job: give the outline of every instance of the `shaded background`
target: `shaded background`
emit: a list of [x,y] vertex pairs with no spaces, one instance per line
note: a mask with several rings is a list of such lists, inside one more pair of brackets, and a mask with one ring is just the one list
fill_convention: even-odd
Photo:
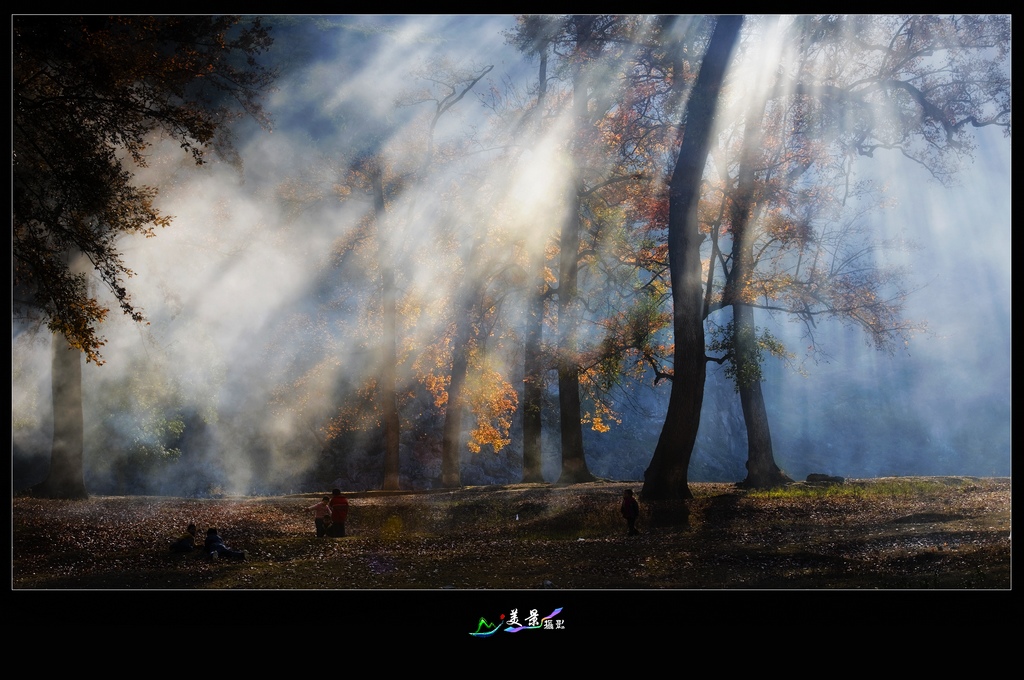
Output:
[[[488,88],[527,87],[537,71],[501,35],[515,24],[513,17],[389,17],[271,18],[275,43],[266,57],[282,72],[266,107],[276,120],[272,135],[243,120],[234,131],[241,164],[215,162],[196,169],[174,144],[156,144],[149,168],[137,170],[138,181],[161,187],[158,206],[176,219],[154,239],[122,240],[126,263],[137,275],[128,285],[150,323],[144,326],[113,315],[103,326],[105,366],[85,366],[86,484],[92,492],[194,495],[278,493],[341,486],[355,490],[380,484],[379,443],[367,434],[326,446],[322,425],[366,358],[357,352],[360,298],[374,293],[351,272],[343,283],[332,277],[331,256],[370,207],[360,200],[295,200],[298,193],[329,187],[352,150],[385,150],[397,159],[417,152],[425,104],[395,108],[396,101],[427,85],[414,73],[440,57],[467,68],[496,67],[436,131],[440,142],[473,134],[489,125]],[[885,238],[900,236],[918,247],[887,255],[906,269],[914,293],[907,301],[906,317],[927,321],[928,331],[891,356],[874,350],[858,330],[822,324],[815,340],[824,353],[808,358],[800,325],[759,312],[757,324],[771,329],[797,355],[793,366],[767,359],[764,386],[778,465],[796,479],[814,471],[846,476],[965,474],[1010,475],[1010,143],[997,132],[982,128],[975,158],[963,160],[956,187],[943,187],[907,160],[879,154],[858,173],[885,184],[896,205],[871,217],[873,230]],[[50,446],[49,335],[17,322],[12,327],[12,462],[15,489],[35,483],[45,475]],[[598,477],[641,480],[663,423],[669,386],[653,387],[649,380],[625,384],[609,395],[622,421],[605,434],[585,429],[588,466]],[[690,481],[738,481],[745,476],[746,443],[738,397],[716,364],[710,365],[702,422],[691,468]],[[437,484],[440,452],[417,437],[436,425],[416,400],[405,405],[401,456],[403,485],[425,488]],[[445,264],[433,251],[431,230],[410,228],[394,244],[402,278],[444,296]],[[482,152],[426,185],[406,188],[403,208],[422,216],[441,210],[438,188],[466,173],[514,185],[493,153]],[[522,471],[518,413],[508,448],[463,454],[463,484],[518,482]],[[550,387],[545,434],[545,478],[558,477],[557,394]],[[420,346],[429,345],[438,329],[423,323],[404,330]],[[465,222],[486,222],[487,205]],[[507,380],[521,388],[515,374],[509,356]]]

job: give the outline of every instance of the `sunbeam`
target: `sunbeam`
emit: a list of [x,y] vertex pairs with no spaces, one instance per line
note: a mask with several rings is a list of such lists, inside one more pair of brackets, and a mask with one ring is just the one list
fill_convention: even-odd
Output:
[[[222,123],[233,140],[198,167],[174,133],[152,128],[138,158],[108,139],[137,186],[158,189],[152,205],[173,220],[151,238],[125,233],[115,243],[131,276],[121,279],[147,323],[126,318],[108,284],[91,272],[88,288],[110,312],[99,326],[104,363],[83,369],[86,487],[94,493],[211,496],[382,487],[393,451],[402,488],[520,482],[533,464],[548,483],[564,475],[566,418],[582,428],[583,468],[599,478],[641,480],[668,410],[673,340],[667,247],[668,183],[681,141],[682,117],[714,24],[709,18],[616,17],[406,16],[271,17],[273,44],[258,60],[278,77],[261,101],[273,130],[242,114]],[[853,477],[944,474],[1010,475],[1010,272],[1009,17],[747,17],[721,89],[698,211],[710,362],[690,481],[738,481],[747,475],[748,436],[737,390],[747,386],[739,339],[742,309],[751,309],[775,463],[794,480],[816,472]],[[17,289],[12,330],[12,452],[15,489],[28,488],[45,477],[52,446],[49,305],[24,313]],[[524,462],[530,408],[541,413],[539,462]],[[576,404],[563,399],[573,376]]]

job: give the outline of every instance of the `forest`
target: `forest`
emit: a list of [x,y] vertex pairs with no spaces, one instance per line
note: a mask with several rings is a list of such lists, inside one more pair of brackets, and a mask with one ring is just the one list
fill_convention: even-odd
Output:
[[633,481],[645,501],[687,499],[691,482],[727,482],[765,489],[817,473],[847,477],[1010,474],[1010,16],[895,16],[398,15],[392,16],[152,17],[13,17],[12,462],[14,490],[62,499],[96,495],[255,496],[322,491],[423,490],[524,482],[570,484],[606,479]]

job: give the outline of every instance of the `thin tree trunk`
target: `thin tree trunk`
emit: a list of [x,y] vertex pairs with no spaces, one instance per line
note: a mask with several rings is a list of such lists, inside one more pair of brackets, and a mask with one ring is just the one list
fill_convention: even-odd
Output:
[[654,454],[645,475],[642,497],[645,501],[678,500],[692,497],[688,487],[688,467],[699,426],[706,370],[700,247],[704,237],[699,230],[697,212],[702,174],[706,163],[718,97],[743,20],[742,16],[724,16],[719,18],[688,101],[682,126],[683,139],[670,185],[669,226],[669,261],[673,296],[674,374],[667,416]]
[[[583,192],[583,183],[578,165],[573,162],[572,179],[568,192],[569,209],[562,223],[559,244],[558,322],[559,330],[558,374],[562,468],[558,483],[579,483],[594,480],[586,465],[582,434],[582,413],[579,389],[579,368],[577,357],[578,276],[580,241],[580,203]],[[573,82],[573,107],[576,130],[582,130],[588,119],[588,88],[581,73],[577,70]],[[578,26],[577,45],[586,39],[588,24],[582,23]],[[571,149],[570,154],[583,153],[584,149]]]
[[[543,243],[532,246],[536,249],[530,272],[535,276],[536,286],[528,301],[524,348],[524,381],[522,411],[523,425],[523,482],[530,483],[544,482],[542,471],[542,408],[544,384],[544,369],[541,352],[547,284],[545,280],[545,255]],[[540,53],[536,123],[532,126],[539,133],[547,87],[547,47],[546,43]]]
[[380,383],[378,393],[384,440],[384,476],[382,488],[387,491],[400,489],[399,474],[399,459],[400,425],[396,393],[397,335],[396,325],[397,313],[394,273],[384,241],[384,226],[386,214],[383,186],[382,168],[376,168],[372,175],[375,223],[378,245],[378,261],[381,271],[382,330]]
[[559,370],[559,393],[562,460],[562,470],[558,482],[562,484],[587,482],[595,480],[586,464],[583,446],[579,390],[578,367],[565,367]]
[[449,488],[459,487],[461,483],[460,463],[461,449],[462,416],[464,408],[463,390],[468,368],[468,332],[462,327],[469,323],[460,320],[453,345],[453,356],[444,423],[442,429],[442,486]]
[[52,338],[51,374],[53,414],[53,435],[50,468],[47,478],[33,489],[33,494],[42,497],[69,499],[88,499],[84,481],[84,425],[82,391],[82,351],[70,346],[63,335],[54,334]]
[[[743,412],[748,444],[747,477],[741,485],[748,487],[766,488],[792,481],[777,466],[774,459],[768,418],[761,386],[754,310],[749,304],[751,296],[750,285],[756,264],[754,258],[756,196],[756,168],[763,146],[762,123],[767,105],[767,89],[752,101],[744,123],[744,138],[738,175],[737,190],[732,203],[732,255],[733,267],[726,282],[725,301],[732,305],[734,341],[733,345],[737,384]],[[768,18],[764,31],[769,31],[777,22],[777,18]]]
[[577,361],[577,340],[575,310],[576,305],[579,240],[578,199],[574,189],[573,209],[563,228],[561,242],[561,262],[558,293],[559,305],[559,329],[560,335],[558,369],[562,470],[558,483],[578,483],[595,479],[587,468],[583,446],[582,429],[582,414],[579,383],[579,367]]
[[477,268],[481,252],[481,244],[478,240],[474,245],[466,266],[466,273],[460,296],[461,300],[456,306],[456,328],[452,343],[452,365],[448,389],[448,398],[442,430],[442,486],[452,488],[461,486],[461,449],[462,419],[465,402],[463,395],[468,369],[469,352],[473,334],[473,313],[481,294],[478,289],[480,279]]
[[572,207],[563,224],[560,242],[560,271],[558,293],[558,319],[560,340],[559,344],[558,373],[562,470],[558,483],[578,483],[594,480],[586,465],[582,434],[582,413],[579,389],[579,366],[577,362],[577,322],[576,313],[578,290],[577,282],[579,249],[579,182],[573,182],[571,198]]
[[546,284],[543,279],[543,254],[541,252],[537,288],[530,297],[526,320],[527,324],[524,348],[523,428],[523,482],[543,482],[542,467],[542,406],[544,382],[541,348],[544,314]]
[[[774,459],[769,423],[760,379],[739,381],[739,389],[748,443],[747,477],[740,485],[749,488],[769,488],[793,481],[779,469]],[[745,367],[756,361],[755,347],[756,339],[753,310],[749,305],[733,305],[736,359],[738,375],[745,375]]]

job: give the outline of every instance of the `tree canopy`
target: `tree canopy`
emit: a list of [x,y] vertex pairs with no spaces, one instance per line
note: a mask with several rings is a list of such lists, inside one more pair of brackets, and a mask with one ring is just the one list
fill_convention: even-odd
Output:
[[118,241],[124,234],[154,235],[155,228],[167,226],[172,218],[155,207],[156,187],[136,185],[132,166],[144,167],[157,129],[172,138],[201,165],[208,147],[231,153],[230,136],[222,124],[242,110],[266,126],[270,122],[258,99],[275,75],[255,58],[273,42],[258,18],[244,23],[237,17],[188,16],[144,17],[16,16],[13,21],[13,277],[16,311],[45,318],[51,331],[59,333],[93,362],[102,363],[100,349],[105,343],[96,326],[110,312],[89,289],[85,272],[91,267],[115,297],[123,312],[138,322],[144,318],[125,285],[132,273],[121,257]]

